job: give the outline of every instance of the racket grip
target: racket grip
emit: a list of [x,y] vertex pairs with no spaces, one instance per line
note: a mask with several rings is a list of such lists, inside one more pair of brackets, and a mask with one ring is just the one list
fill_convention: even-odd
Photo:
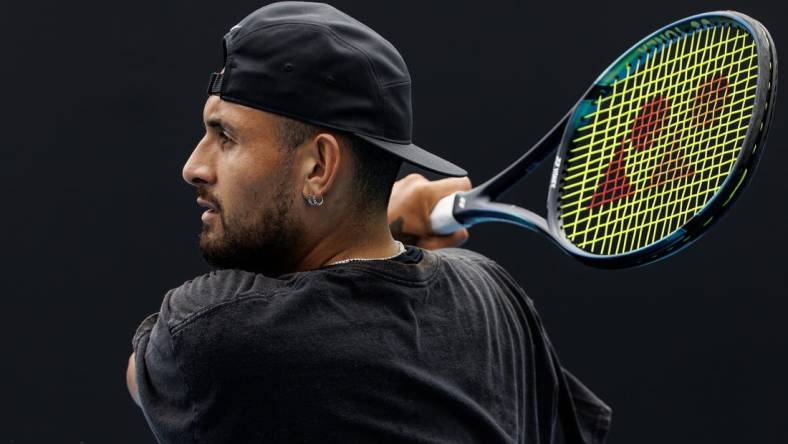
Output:
[[443,235],[449,234],[463,227],[464,226],[455,219],[453,213],[455,201],[455,197],[459,193],[455,192],[440,199],[431,212],[430,219],[431,231],[436,234]]

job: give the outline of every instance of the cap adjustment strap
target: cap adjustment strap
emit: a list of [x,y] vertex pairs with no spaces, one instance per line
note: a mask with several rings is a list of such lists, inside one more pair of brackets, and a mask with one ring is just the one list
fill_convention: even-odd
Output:
[[223,80],[223,73],[212,73],[208,86],[207,91],[209,95],[220,94],[222,86]]

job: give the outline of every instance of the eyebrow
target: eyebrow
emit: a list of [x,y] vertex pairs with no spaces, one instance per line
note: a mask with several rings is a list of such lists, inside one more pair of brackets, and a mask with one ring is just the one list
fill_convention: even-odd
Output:
[[212,117],[207,120],[206,123],[207,126],[217,131],[223,131],[227,133],[231,136],[236,137],[237,133],[236,129],[220,118]]

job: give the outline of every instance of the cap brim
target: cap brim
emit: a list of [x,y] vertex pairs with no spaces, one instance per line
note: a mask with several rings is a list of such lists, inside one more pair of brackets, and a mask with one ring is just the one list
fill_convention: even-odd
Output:
[[418,166],[432,172],[443,175],[458,177],[467,176],[467,172],[463,169],[454,164],[439,157],[413,144],[402,144],[375,138],[355,133],[356,136],[367,141],[372,144],[381,148],[407,162]]

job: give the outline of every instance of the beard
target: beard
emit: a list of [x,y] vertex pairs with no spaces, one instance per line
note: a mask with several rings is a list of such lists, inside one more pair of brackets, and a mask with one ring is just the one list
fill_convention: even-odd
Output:
[[294,200],[290,192],[292,188],[286,178],[277,187],[273,195],[278,197],[274,206],[259,210],[257,214],[250,214],[251,223],[243,223],[239,217],[228,217],[218,201],[218,222],[215,217],[212,223],[203,225],[199,245],[202,254],[207,263],[216,269],[237,269],[274,277],[291,271],[293,250],[301,231],[299,221],[293,216],[292,209]]

